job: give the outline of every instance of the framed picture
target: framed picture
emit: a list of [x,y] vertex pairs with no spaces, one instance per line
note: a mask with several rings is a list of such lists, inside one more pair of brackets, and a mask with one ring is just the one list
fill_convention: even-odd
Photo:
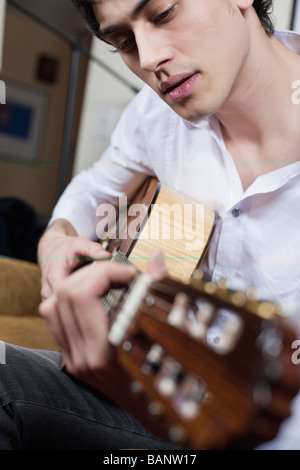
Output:
[[294,0],[293,14],[292,21],[292,29],[300,33],[300,0]]
[[43,139],[45,123],[46,105],[46,98],[44,94],[38,90],[9,80],[1,79],[5,83],[6,97],[6,104],[0,105],[0,159],[8,159],[13,162],[26,163],[32,163],[40,161],[41,144]]

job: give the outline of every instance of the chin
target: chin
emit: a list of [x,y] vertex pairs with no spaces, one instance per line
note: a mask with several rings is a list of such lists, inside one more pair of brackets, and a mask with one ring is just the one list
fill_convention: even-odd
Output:
[[204,104],[204,100],[199,101],[198,104],[194,102],[192,107],[187,105],[178,106],[174,106],[173,109],[176,113],[184,119],[190,122],[195,123],[199,122],[200,120],[208,117],[212,115],[217,113],[217,111],[221,108],[225,101],[221,99],[215,99],[213,100],[208,100]]
[[191,122],[192,123],[196,123],[212,114],[213,114],[213,112],[208,110],[199,110],[189,111],[185,109],[177,109],[173,108],[174,111],[180,116],[187,121]]

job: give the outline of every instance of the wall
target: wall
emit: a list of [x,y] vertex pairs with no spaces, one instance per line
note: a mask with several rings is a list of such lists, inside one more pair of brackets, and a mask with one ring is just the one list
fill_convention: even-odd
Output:
[[0,0],[0,71],[2,67],[2,54],[3,44],[4,26],[5,12],[6,4],[6,0]]
[[[108,145],[111,131],[115,126],[125,106],[131,101],[135,94],[130,88],[117,79],[104,69],[99,66],[97,62],[92,61],[89,66],[79,134],[78,138],[74,169],[74,174],[85,168],[98,159]],[[109,50],[109,46],[94,38],[92,42],[91,52],[92,56],[106,64],[115,72],[125,79],[131,84],[139,89],[144,85],[138,78],[134,76],[124,64],[118,54],[114,54]]]
[[[99,135],[99,127],[110,130],[114,127],[123,109],[127,105],[134,95],[128,88],[115,79],[95,63],[91,63],[89,69],[87,81],[83,108],[74,166],[74,175],[84,168],[88,167],[92,163],[99,158],[109,143],[109,136]],[[124,65],[119,55],[110,53],[108,46],[96,39],[93,39],[92,46],[92,53],[140,89],[142,83]],[[274,0],[274,16],[277,29],[288,29],[290,26],[290,22],[293,0]],[[110,118],[110,114],[113,114],[113,119]]]
[[[3,60],[3,65],[0,78],[6,82],[11,80],[44,93],[46,100],[46,119],[42,139],[40,156],[36,163],[13,163],[6,157],[0,154],[0,197],[18,197],[33,206],[37,213],[45,216],[50,215],[57,199],[57,188],[59,169],[59,161],[61,156],[67,98],[68,94],[71,51],[69,45],[45,28],[8,5],[5,24]],[[50,85],[35,78],[36,61],[40,53],[55,57],[59,62],[58,77],[56,83]],[[82,93],[86,75],[87,61],[85,60],[82,65],[79,83],[78,107],[74,129],[78,126]]]
[[275,26],[279,29],[289,29],[291,25],[291,18],[294,0],[274,0],[274,10]]
[[300,32],[300,1],[298,0],[297,3],[295,11],[295,15],[294,26],[295,31],[296,31]]

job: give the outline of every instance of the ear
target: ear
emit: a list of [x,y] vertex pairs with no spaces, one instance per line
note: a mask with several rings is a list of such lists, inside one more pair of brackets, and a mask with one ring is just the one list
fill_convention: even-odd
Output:
[[250,7],[254,5],[253,4],[254,0],[237,0],[237,5],[240,10],[246,10],[250,8]]

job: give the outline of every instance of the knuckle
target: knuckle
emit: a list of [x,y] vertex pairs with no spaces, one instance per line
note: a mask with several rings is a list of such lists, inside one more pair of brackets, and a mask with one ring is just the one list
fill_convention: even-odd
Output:
[[87,368],[90,373],[96,374],[100,372],[101,370],[101,362],[99,359],[99,357],[94,354],[95,355],[90,355],[87,360]]
[[43,285],[43,286],[40,291],[40,295],[43,300],[47,299],[51,294],[52,292],[48,284],[47,285]]
[[69,369],[71,373],[80,378],[82,378],[86,375],[87,371],[87,365],[84,359],[83,355],[81,356],[77,354],[72,357]]
[[61,302],[68,297],[68,290],[65,282],[63,281],[61,282],[55,286],[54,291],[58,301],[59,304]]

